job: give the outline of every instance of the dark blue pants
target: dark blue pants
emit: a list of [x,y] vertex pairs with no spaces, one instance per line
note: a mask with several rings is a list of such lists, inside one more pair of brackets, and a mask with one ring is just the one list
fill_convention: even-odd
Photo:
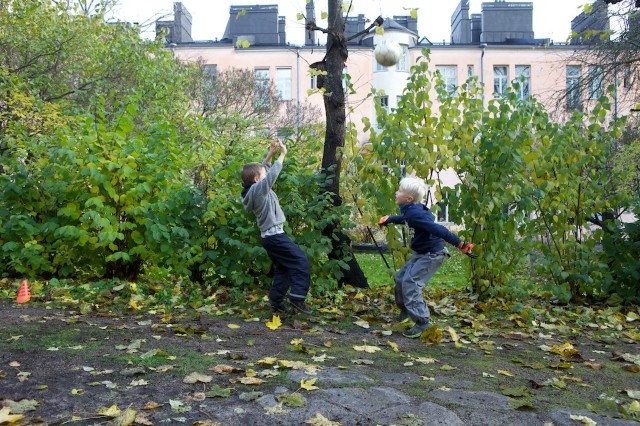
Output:
[[262,238],[262,244],[274,265],[274,278],[272,286],[269,293],[269,299],[273,302],[282,302],[290,287],[289,296],[290,299],[304,300],[308,292],[310,285],[310,270],[308,260],[304,252],[284,233],[273,235]]

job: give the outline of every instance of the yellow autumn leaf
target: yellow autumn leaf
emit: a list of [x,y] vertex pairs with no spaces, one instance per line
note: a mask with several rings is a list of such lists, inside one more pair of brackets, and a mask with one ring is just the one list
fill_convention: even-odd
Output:
[[20,414],[14,414],[16,415],[9,414],[10,412],[10,408],[8,407],[3,407],[0,411],[0,424],[9,423],[14,423],[20,420],[25,417],[24,415]]
[[295,346],[300,345],[303,341],[302,337],[297,339],[292,339],[289,343]]
[[374,353],[381,350],[381,348],[376,346],[366,345],[359,346],[355,345],[353,347],[354,350],[359,351],[363,351],[369,353]]
[[508,371],[504,370],[497,370],[498,373],[504,375],[504,376],[513,377],[514,375]]
[[107,408],[103,407],[96,412],[100,415],[114,417],[118,415],[122,411],[116,406],[118,405],[114,404],[112,406]]
[[297,13],[296,15],[296,19],[299,21],[304,20],[305,18],[305,16],[301,13]]
[[417,8],[412,8],[410,12],[411,19],[412,18],[417,20],[418,14]]
[[309,424],[315,426],[342,426],[342,424],[341,423],[332,421],[325,417],[321,414],[318,411],[315,416],[305,421],[305,424]]
[[574,348],[572,344],[568,343],[565,343],[561,346],[555,345],[550,348],[550,352],[555,353],[562,356],[563,357],[568,358],[578,354],[578,351]]
[[324,11],[322,11],[321,14],[321,19],[324,20],[328,18],[328,12]]
[[266,357],[256,361],[257,364],[268,365],[273,365],[276,361],[277,363],[277,358],[273,357]]
[[398,346],[397,343],[389,341],[388,340],[388,345],[392,348],[394,352],[398,352],[400,351]]
[[84,394],[84,390],[82,389],[75,389],[75,388],[71,390],[71,393],[74,395],[80,395]]
[[273,315],[272,320],[268,322],[266,322],[266,326],[271,330],[275,330],[279,328],[282,324],[280,317],[277,315]]
[[231,329],[239,329],[240,327],[239,325],[235,324],[228,324],[227,327]]
[[325,417],[321,414],[318,411],[315,416],[309,419],[305,422],[305,424],[309,424],[315,426],[342,426],[342,423],[332,421]]
[[303,379],[301,379],[300,384],[301,389],[310,390],[320,389],[315,385],[317,378],[313,378],[313,379],[307,381]]
[[633,400],[629,405],[628,410],[633,413],[640,413],[640,401],[636,400]]
[[428,328],[422,333],[420,337],[420,341],[424,343],[436,343],[441,341],[443,337],[443,333],[437,326],[433,325]]
[[447,329],[451,337],[452,341],[457,342],[458,342],[460,338],[456,332],[453,328],[449,326]]
[[243,384],[250,385],[259,385],[265,383],[266,383],[266,381],[256,377],[244,377],[239,379],[239,382]]

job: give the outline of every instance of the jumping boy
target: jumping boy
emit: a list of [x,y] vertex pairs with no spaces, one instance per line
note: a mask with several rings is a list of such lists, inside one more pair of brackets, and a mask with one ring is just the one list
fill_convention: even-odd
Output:
[[[272,188],[282,168],[287,149],[283,142],[273,141],[266,157],[262,163],[249,163],[244,166],[241,175],[243,183],[242,197],[245,210],[254,212],[261,235],[262,244],[273,263],[275,272],[272,286],[269,292],[269,303],[273,311],[287,313],[293,309],[306,314],[311,312],[304,302],[310,286],[310,270],[308,260],[304,253],[287,235],[282,228],[286,218],[280,206],[279,200]],[[271,166],[272,159],[279,149],[281,154]],[[288,306],[283,301],[289,289]]]
[[465,243],[456,235],[443,226],[436,223],[433,213],[423,204],[427,188],[425,183],[421,178],[409,176],[402,179],[395,195],[395,202],[400,208],[401,215],[381,217],[377,224],[382,225],[407,223],[413,235],[410,245],[413,254],[410,260],[400,268],[395,277],[395,301],[401,311],[399,319],[403,320],[410,317],[416,324],[402,335],[408,338],[418,338],[426,329],[431,326],[430,313],[422,293],[423,287],[433,276],[444,262],[445,256],[450,256],[444,244],[445,241],[452,245],[457,247],[464,253],[473,258],[478,257],[471,251],[475,244]]

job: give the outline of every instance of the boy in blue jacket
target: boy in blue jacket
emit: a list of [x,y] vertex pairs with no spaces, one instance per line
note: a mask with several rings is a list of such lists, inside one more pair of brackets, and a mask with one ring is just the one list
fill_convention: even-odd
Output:
[[[283,225],[286,220],[285,216],[280,206],[279,200],[272,188],[282,168],[287,149],[283,142],[273,141],[266,157],[262,163],[249,163],[244,166],[241,175],[243,183],[242,197],[245,210],[254,212],[261,235],[262,244],[273,263],[275,272],[272,286],[269,292],[269,302],[272,309],[276,312],[288,313],[292,309],[307,314],[311,312],[304,302],[310,287],[310,268],[306,255],[284,232]],[[281,154],[271,166],[272,159],[279,149]],[[283,302],[288,291],[288,306]]]
[[410,176],[402,179],[395,197],[395,202],[400,208],[401,215],[381,217],[378,223],[381,226],[404,223],[408,225],[413,236],[410,244],[413,254],[410,260],[397,271],[395,278],[395,301],[401,311],[399,319],[403,320],[410,317],[416,324],[402,335],[408,338],[418,338],[426,329],[431,326],[430,313],[422,293],[423,287],[433,276],[443,263],[445,258],[449,253],[445,246],[445,242],[457,247],[464,253],[473,258],[478,257],[471,251],[475,244],[465,243],[456,235],[443,226],[436,223],[433,213],[423,204],[426,194],[427,187],[424,181],[417,177]]

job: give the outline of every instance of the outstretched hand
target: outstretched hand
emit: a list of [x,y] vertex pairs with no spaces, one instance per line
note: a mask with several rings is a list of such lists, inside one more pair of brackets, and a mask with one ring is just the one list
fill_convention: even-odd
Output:
[[379,226],[383,226],[386,225],[386,221],[387,221],[389,217],[390,216],[386,215],[384,216],[383,216],[379,219],[378,224]]
[[465,254],[469,257],[473,259],[475,259],[479,256],[471,251],[475,246],[475,244],[463,242],[461,241],[458,245],[457,247],[461,250],[461,252]]

